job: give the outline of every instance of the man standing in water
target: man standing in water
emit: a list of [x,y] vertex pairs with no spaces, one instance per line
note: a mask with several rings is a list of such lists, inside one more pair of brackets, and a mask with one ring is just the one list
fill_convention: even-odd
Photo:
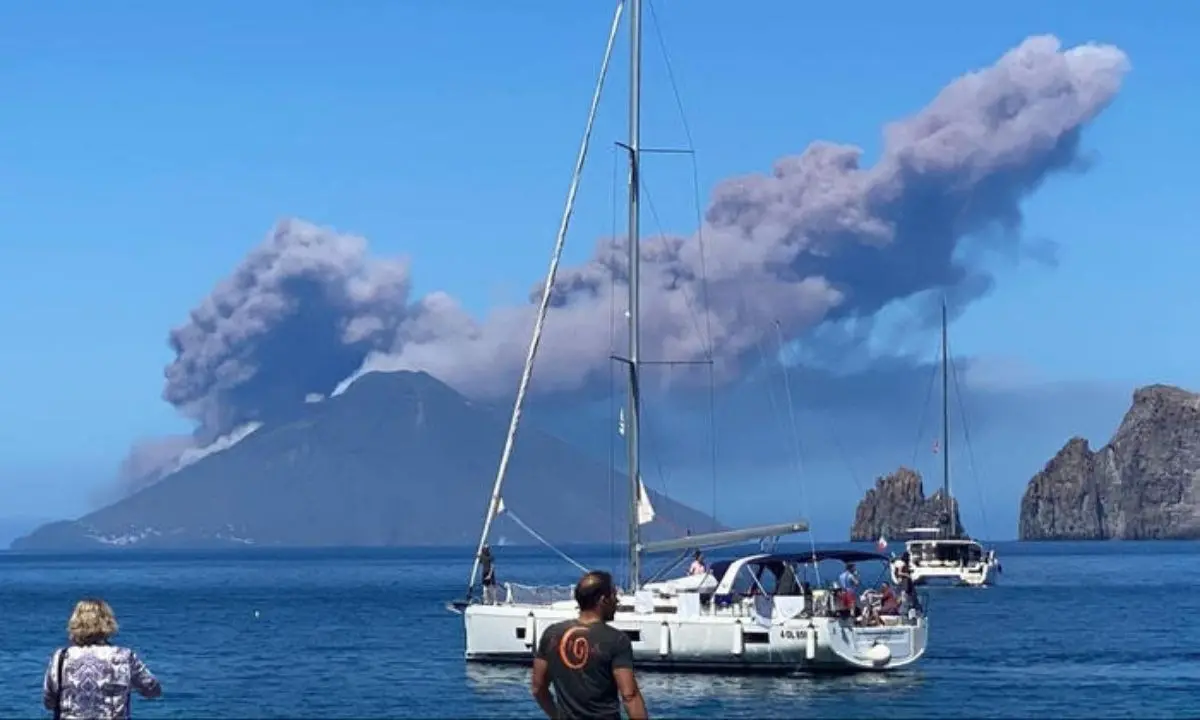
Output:
[[602,571],[592,571],[585,574],[575,587],[574,596],[579,608],[579,618],[553,624],[546,629],[539,642],[533,666],[531,690],[540,707],[551,720],[600,719],[620,720],[622,703],[630,720],[645,720],[648,716],[634,673],[631,641],[624,633],[607,625],[616,615],[617,593],[610,574]]

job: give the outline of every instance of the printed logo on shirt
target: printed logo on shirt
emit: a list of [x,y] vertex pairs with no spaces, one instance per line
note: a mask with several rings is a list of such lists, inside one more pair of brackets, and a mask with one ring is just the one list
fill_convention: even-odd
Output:
[[587,627],[574,626],[568,629],[562,636],[558,645],[559,656],[564,666],[572,670],[580,670],[586,665],[590,657],[590,644],[587,634]]

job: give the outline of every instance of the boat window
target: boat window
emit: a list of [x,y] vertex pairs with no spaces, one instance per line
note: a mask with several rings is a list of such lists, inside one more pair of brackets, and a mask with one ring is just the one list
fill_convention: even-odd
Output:
[[776,584],[774,594],[781,596],[794,596],[802,594],[800,584],[800,577],[791,563],[786,563],[782,565],[781,574]]
[[749,595],[759,593],[765,590],[769,594],[774,594],[777,581],[775,575],[763,565],[755,565],[747,564],[740,569],[732,585],[733,592],[742,595]]
[[962,563],[966,564],[979,562],[982,557],[982,549],[975,543],[949,542],[947,543],[934,543],[914,545],[910,553],[918,563],[934,561],[943,562]]

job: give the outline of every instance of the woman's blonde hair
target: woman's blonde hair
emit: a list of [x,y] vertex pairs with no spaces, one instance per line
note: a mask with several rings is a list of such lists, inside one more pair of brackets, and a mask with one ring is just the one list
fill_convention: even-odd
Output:
[[84,598],[77,603],[69,620],[67,628],[69,641],[78,646],[103,643],[118,632],[119,627],[112,609],[104,600],[96,598]]

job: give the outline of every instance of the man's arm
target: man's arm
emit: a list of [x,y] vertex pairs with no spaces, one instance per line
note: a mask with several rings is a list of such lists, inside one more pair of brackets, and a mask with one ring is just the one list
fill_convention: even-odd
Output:
[[629,720],[647,720],[648,714],[633,669],[633,657],[631,643],[627,637],[621,634],[621,642],[613,656],[612,662],[613,676]]
[[547,658],[552,634],[548,632],[543,634],[538,644],[537,650],[533,664],[531,679],[531,693],[546,716],[552,720],[557,719],[557,710],[549,686],[548,672],[549,668]]
[[549,688],[548,675],[548,663],[544,658],[538,657],[534,659],[531,682],[531,692],[541,709],[550,720],[555,720],[557,716],[557,709]]

